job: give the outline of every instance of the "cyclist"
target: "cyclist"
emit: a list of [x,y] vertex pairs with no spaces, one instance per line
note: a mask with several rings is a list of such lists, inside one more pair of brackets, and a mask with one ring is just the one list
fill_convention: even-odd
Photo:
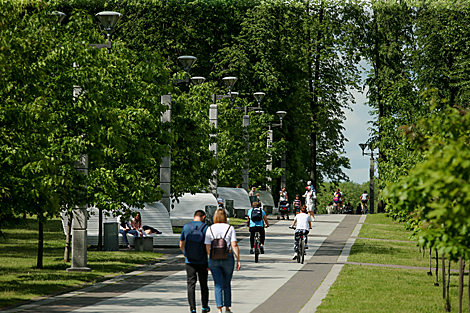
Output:
[[361,204],[361,208],[362,214],[366,214],[367,212],[367,204],[369,199],[369,195],[368,195],[367,191],[363,191],[365,192],[360,196]]
[[337,206],[338,211],[341,213],[343,213],[343,194],[341,193],[339,188],[336,189],[338,190],[334,193],[334,197],[333,201]]
[[266,214],[262,208],[260,207],[258,202],[253,202],[252,207],[247,214],[247,219],[248,217],[247,223],[249,227],[250,235],[250,254],[254,254],[254,240],[256,232],[259,232],[260,236],[260,254],[264,254],[265,230],[263,229],[269,227],[269,222],[268,222]]
[[307,249],[308,248],[307,241],[307,236],[309,232],[312,228],[311,224],[312,220],[309,214],[306,213],[307,209],[305,205],[303,205],[300,210],[302,211],[299,214],[295,216],[294,220],[290,228],[292,228],[297,224],[296,230],[295,231],[294,252],[295,252],[293,257],[294,261],[297,257],[297,253],[299,244],[299,242],[301,235],[303,235],[305,239],[305,248]]

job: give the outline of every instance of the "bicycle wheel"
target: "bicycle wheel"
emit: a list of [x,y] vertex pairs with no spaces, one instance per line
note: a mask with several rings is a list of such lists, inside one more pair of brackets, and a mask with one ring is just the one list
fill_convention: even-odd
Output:
[[299,263],[303,264],[304,263],[305,247],[305,242],[303,238],[302,237],[300,244],[300,248],[299,246],[300,253],[299,253],[301,260],[300,260],[301,262]]
[[259,249],[259,239],[258,235],[255,239],[255,263],[258,263],[259,259],[260,250]]
[[299,246],[297,250],[297,261],[299,264],[301,260],[302,248],[302,243],[303,241],[301,237],[300,241]]

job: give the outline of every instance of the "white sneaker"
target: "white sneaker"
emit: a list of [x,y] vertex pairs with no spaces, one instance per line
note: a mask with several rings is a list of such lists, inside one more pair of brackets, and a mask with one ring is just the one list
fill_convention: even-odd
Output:
[[298,252],[295,252],[293,258],[294,261],[296,259],[298,254],[296,253]]

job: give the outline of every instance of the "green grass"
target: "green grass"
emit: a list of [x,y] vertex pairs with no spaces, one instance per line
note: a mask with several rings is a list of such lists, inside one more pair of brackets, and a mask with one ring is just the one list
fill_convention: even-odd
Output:
[[[425,267],[429,266],[429,256],[428,254],[423,258],[416,245],[416,242],[404,242],[382,241],[357,239],[351,250],[351,251],[348,261],[353,262],[375,263],[380,264],[393,264],[400,265]],[[433,257],[432,265],[435,266],[435,261]]]
[[81,284],[94,282],[105,276],[112,276],[123,272],[137,265],[147,263],[160,258],[162,254],[152,252],[120,251],[109,252],[88,250],[87,255],[87,264],[93,271],[86,273],[66,272],[66,268],[71,266],[70,262],[64,264],[63,259],[65,243],[65,236],[62,229],[61,221],[57,219],[49,221],[44,225],[44,240],[43,269],[36,269],[37,262],[38,226],[34,220],[28,219],[25,224],[13,229],[12,228],[2,229],[6,238],[0,238],[0,293],[0,308],[15,304],[21,301],[58,292]]
[[[345,265],[336,281],[327,296],[317,310],[318,313],[327,313],[346,312],[351,313],[358,312],[388,312],[392,313],[415,312],[444,312],[444,301],[442,297],[442,287],[433,286],[435,278],[426,276],[425,272],[418,270],[410,270],[360,266],[354,265]],[[451,274],[451,303],[455,312],[458,304],[457,299],[457,274]],[[469,306],[464,298],[464,308]]]
[[[390,240],[376,240],[358,239],[353,246],[348,261],[354,262],[413,266],[427,268],[420,270],[414,270],[354,265],[349,264],[345,265],[327,296],[316,311],[322,313],[345,312],[351,313],[368,312],[444,312],[444,302],[442,295],[441,269],[439,267],[439,279],[440,287],[434,287],[436,276],[427,276],[429,261],[429,250],[423,258],[417,246],[416,241],[402,242]],[[391,239],[406,240],[409,236],[409,232],[404,229],[403,225],[395,222],[383,214],[367,215],[366,224],[361,228],[360,237],[383,239]],[[451,302],[455,310],[458,305],[457,299],[458,293],[457,273],[452,273],[450,286]],[[468,307],[468,300],[464,299],[464,307]],[[433,254],[432,263],[433,268],[436,263]],[[451,268],[456,269],[457,263],[452,263]],[[465,285],[467,285],[468,277],[464,277]]]

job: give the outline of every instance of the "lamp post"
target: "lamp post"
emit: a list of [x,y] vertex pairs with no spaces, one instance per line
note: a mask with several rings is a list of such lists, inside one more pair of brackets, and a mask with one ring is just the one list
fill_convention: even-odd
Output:
[[[66,269],[67,272],[75,271],[82,272],[87,272],[92,270],[87,267],[87,203],[80,203],[73,209],[72,232],[72,254],[71,267]],[[95,14],[102,24],[107,34],[107,38],[108,40],[106,44],[88,44],[97,49],[104,48],[108,48],[108,55],[111,51],[112,45],[111,40],[111,36],[115,29],[116,25],[122,16],[120,13],[109,11],[105,11]],[[74,167],[76,170],[84,175],[88,175],[88,165],[89,159],[87,154],[82,153],[77,161],[74,162]],[[56,11],[51,13],[57,17],[56,23],[61,23],[67,14],[62,12]],[[78,98],[82,92],[82,87],[78,86],[74,86],[73,96],[74,100]],[[78,67],[78,65],[74,63],[74,67]]]
[[[168,212],[170,212],[171,206],[171,200],[170,196],[171,188],[171,154],[163,157],[160,166],[160,186],[164,191],[162,198],[160,202],[164,205]],[[197,58],[193,56],[179,56],[178,59],[182,65],[184,70],[186,73],[185,79],[177,79],[172,82],[176,85],[180,85],[183,84],[187,86],[192,82],[193,84],[197,85],[203,82],[206,79],[203,77],[194,77],[190,79],[189,73],[192,67],[197,60]],[[163,114],[161,118],[161,123],[166,123],[171,122],[171,94],[166,95],[161,95],[161,104],[167,108]]]
[[[209,120],[212,125],[217,129],[218,125],[218,109],[217,100],[226,98],[230,98],[233,106],[235,100],[238,95],[238,92],[231,92],[234,86],[238,79],[237,77],[224,77],[222,80],[224,81],[225,85],[229,90],[228,94],[222,95],[213,94],[212,97],[213,102],[210,106],[209,113]],[[212,178],[209,182],[209,188],[212,194],[215,196],[217,195],[217,187],[218,183],[217,176],[217,169],[212,173]],[[215,158],[217,159],[218,150],[218,146],[217,141],[214,142],[209,145],[209,150],[213,152]],[[217,137],[217,133],[209,135],[212,139]],[[201,84],[204,81],[198,80]]]
[[[244,111],[242,127],[243,126],[245,135],[244,138],[246,143],[245,148],[246,153],[248,156],[249,150],[249,137],[248,130],[250,119],[249,114],[248,116],[249,111],[256,110],[261,110],[261,102],[265,96],[265,92],[256,92],[253,94],[259,106],[253,107],[248,106],[240,107],[234,107],[234,100],[232,103],[232,108],[239,110]],[[243,180],[242,182],[242,186],[248,193],[249,189],[249,161],[247,156],[244,161],[244,167],[242,170],[242,176]]]
[[[374,212],[374,151],[369,147],[371,146],[364,143],[360,143],[359,145],[362,150],[362,155],[370,155],[370,206],[370,213],[373,214]],[[366,147],[368,147],[371,152],[370,153],[366,152],[365,151]]]
[[[273,132],[272,128],[278,127],[282,128],[282,123],[283,119],[287,113],[286,111],[277,111],[276,113],[280,119],[280,123],[268,125],[268,130],[267,147],[268,149],[272,147],[273,137]],[[283,151],[281,159],[281,168],[283,169],[283,173],[281,177],[281,189],[286,186],[286,156],[285,151]],[[272,156],[271,156],[266,166],[266,171],[268,172],[272,171]],[[266,187],[268,191],[272,192],[270,184],[272,180],[272,179],[269,175],[267,178],[267,183]]]

